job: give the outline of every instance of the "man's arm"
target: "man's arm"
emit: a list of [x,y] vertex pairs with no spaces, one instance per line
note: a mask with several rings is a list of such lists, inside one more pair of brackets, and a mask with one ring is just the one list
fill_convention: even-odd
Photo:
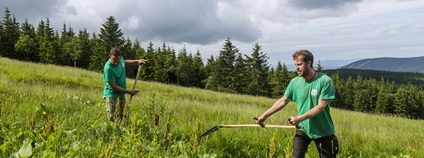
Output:
[[276,101],[271,108],[270,108],[263,114],[258,118],[256,122],[260,125],[263,126],[263,123],[268,117],[282,109],[285,106],[292,100],[290,99],[285,96],[283,96],[283,97]]
[[131,64],[144,64],[148,61],[147,60],[141,59],[139,60],[125,60],[125,63],[130,65]]
[[132,95],[134,95],[138,93],[140,91],[134,90],[128,90],[116,85],[115,81],[109,81],[108,83],[112,90],[117,91],[115,92],[126,93]]
[[318,104],[318,105],[313,108],[306,113],[300,116],[296,117],[290,117],[289,119],[290,123],[294,125],[298,125],[301,122],[305,120],[313,117],[317,115],[323,111],[326,107],[328,103],[329,100],[321,99],[319,99]]

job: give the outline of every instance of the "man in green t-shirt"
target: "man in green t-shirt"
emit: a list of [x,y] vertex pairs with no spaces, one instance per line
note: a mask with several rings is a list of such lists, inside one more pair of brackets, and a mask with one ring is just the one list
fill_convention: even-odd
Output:
[[334,126],[330,112],[330,100],[335,99],[335,90],[331,78],[324,74],[319,73],[313,70],[313,55],[307,50],[299,50],[292,55],[298,76],[291,80],[283,96],[275,102],[273,106],[257,119],[257,123],[262,126],[264,126],[264,121],[270,116],[281,109],[291,101],[295,102],[297,106],[298,116],[292,116],[287,120],[298,128],[295,133],[292,157],[299,158],[303,158],[311,141],[314,141],[318,150],[320,156],[325,158],[336,157],[338,150],[338,145],[337,138],[334,134]]
[[110,121],[114,122],[117,117],[115,112],[116,108],[116,104],[119,102],[120,103],[119,110],[120,108],[119,115],[119,119],[122,119],[123,115],[123,111],[126,103],[125,94],[135,95],[140,91],[136,90],[126,90],[126,70],[125,68],[127,64],[144,64],[148,61],[143,59],[137,60],[124,60],[124,59],[120,50],[116,48],[110,49],[109,59],[104,66],[104,90],[103,95],[105,103],[107,107],[107,114]]

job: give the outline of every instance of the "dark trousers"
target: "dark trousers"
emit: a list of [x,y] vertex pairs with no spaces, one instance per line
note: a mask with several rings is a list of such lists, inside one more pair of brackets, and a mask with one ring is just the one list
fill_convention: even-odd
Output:
[[293,149],[292,158],[304,158],[306,152],[311,141],[314,141],[318,150],[320,158],[335,158],[339,150],[337,137],[334,134],[329,136],[325,136],[317,139],[311,139],[303,132],[299,130],[297,130],[294,139],[294,144]]

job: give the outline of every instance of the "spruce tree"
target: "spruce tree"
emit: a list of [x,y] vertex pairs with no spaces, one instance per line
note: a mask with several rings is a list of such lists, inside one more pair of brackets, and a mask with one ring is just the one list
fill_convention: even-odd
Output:
[[[127,37],[128,38],[124,40],[124,44],[120,47],[120,49],[123,55],[124,59],[135,59],[135,52],[132,51],[132,49],[133,45],[131,40]],[[136,65],[127,65],[126,69],[126,77],[131,78],[135,78],[138,68],[138,66]]]
[[177,84],[184,86],[191,87],[193,82],[193,78],[192,78],[194,71],[192,64],[193,60],[192,54],[190,52],[190,54],[186,51],[186,47],[184,46],[179,52],[177,58],[178,63],[177,68],[177,74],[180,82]]
[[408,100],[411,98],[408,98],[408,92],[405,86],[400,86],[402,87],[399,87],[395,95],[394,104],[394,113],[399,116],[403,117],[407,117],[408,115]]
[[121,47],[124,43],[123,33],[119,27],[119,24],[118,24],[113,16],[111,16],[107,18],[105,23],[102,24],[102,28],[100,30],[99,38],[101,41],[104,48],[105,55],[108,55],[110,50],[110,49],[115,48],[121,48]]
[[248,90],[249,81],[250,77],[248,73],[249,68],[246,62],[246,61],[241,53],[237,53],[236,61],[235,64],[232,77],[231,76],[231,81],[229,87],[228,87],[233,93],[244,94],[248,94],[249,88]]
[[331,75],[331,79],[332,79],[335,90],[335,95],[336,95],[335,99],[331,102],[331,106],[334,107],[339,108],[343,108],[344,97],[342,97],[342,94],[344,81],[341,79],[340,78],[338,73],[335,73]]
[[[142,57],[145,52],[144,48],[142,48],[140,42],[139,43],[138,39],[137,37],[133,44],[131,50],[132,55],[134,59],[142,59]],[[132,71],[128,71],[128,72],[132,73],[136,73],[134,75],[135,77],[137,70],[138,72],[138,66],[132,68]],[[139,75],[139,79],[141,79],[140,77]]]
[[340,96],[338,97],[343,97],[344,99],[344,104],[343,109],[352,110],[354,110],[353,106],[354,102],[355,91],[354,86],[354,81],[351,76],[349,76],[344,85],[344,88],[342,88],[343,90]]
[[272,89],[272,96],[276,98],[282,97],[291,79],[288,69],[288,68],[285,64],[281,64],[281,63],[282,62],[278,61],[277,67],[273,75],[273,80],[271,81],[273,86]]
[[176,55],[175,49],[171,49],[168,45],[167,50],[168,54],[169,53],[167,56],[167,59],[165,63],[167,69],[166,70],[166,83],[169,84],[178,84],[179,82],[177,75],[177,71],[178,61]]
[[231,88],[234,81],[235,75],[234,68],[235,70],[235,64],[236,56],[239,52],[239,49],[235,46],[234,46],[230,40],[230,38],[227,38],[223,47],[223,50],[220,51],[219,55],[216,60],[216,64],[210,77],[207,81],[212,83],[207,83],[209,89],[213,89],[222,92],[234,93],[235,91]]
[[388,93],[386,88],[385,87],[386,83],[383,76],[382,76],[380,81],[379,84],[379,91],[377,95],[377,98],[375,107],[374,112],[379,113],[386,113],[388,112],[388,108],[387,107],[389,106],[388,101]]
[[81,47],[80,45],[81,50],[81,54],[79,60],[79,64],[77,65],[79,68],[88,69],[90,62],[90,58],[93,53],[90,39],[90,35],[85,27],[84,29],[80,30],[79,31],[78,36],[79,40]]
[[217,70],[216,71],[217,63],[213,55],[211,55],[211,56],[207,61],[205,68],[207,78],[204,80],[205,86],[205,88],[210,90],[217,91],[218,91],[218,81],[215,74]]
[[270,89],[268,78],[269,65],[268,62],[269,57],[267,57],[267,55],[261,51],[261,47],[257,42],[253,47],[253,51],[250,57],[246,55],[247,68],[248,66],[247,72],[248,70],[246,77],[250,77],[246,80],[248,80],[247,87],[247,94],[251,95],[268,96],[268,89]]
[[194,85],[192,85],[199,88],[203,88],[205,87],[203,82],[202,81],[206,79],[206,75],[205,68],[201,55],[200,51],[198,49],[193,59],[193,61],[192,65],[194,70],[193,71]]
[[103,67],[109,58],[109,51],[106,51],[106,50],[102,44],[101,40],[99,39],[95,33],[93,33],[90,42],[91,49],[92,51],[92,56],[91,54],[90,59],[89,67],[88,69],[96,72],[103,73]]
[[15,17],[11,15],[10,10],[6,7],[3,21],[1,22],[1,26],[2,28],[0,34],[0,55],[6,57],[14,59],[24,60],[23,59],[16,51],[15,48],[15,44],[19,39],[20,35],[19,26],[20,26]]
[[144,59],[148,60],[148,62],[141,67],[141,70],[139,78],[146,81],[154,81],[154,74],[155,56],[156,53],[153,47],[153,43],[151,42],[150,42],[147,48],[146,53],[141,57]]
[[366,104],[367,108],[366,109],[367,112],[372,112],[376,108],[376,104],[378,96],[379,91],[379,87],[377,82],[376,79],[372,78],[371,78],[367,80],[367,84],[366,88],[369,95],[367,99],[365,100],[367,101]]
[[61,63],[57,60],[57,56],[58,56],[64,53],[61,48],[59,44],[60,44],[60,39],[58,31],[55,31],[53,36],[51,37],[54,37],[50,40],[51,42],[54,56],[52,60],[55,61],[52,63],[58,65],[63,64]]
[[42,19],[39,23],[36,33],[36,37],[38,45],[38,57],[40,58],[40,62],[46,64],[55,64],[57,63],[56,58],[56,54],[55,50],[57,47],[56,43],[57,44],[54,40],[54,33],[52,28],[50,28],[50,22],[48,18],[45,23]]
[[[67,53],[66,52],[65,44],[69,42],[74,35],[75,34],[69,35],[67,31],[67,27],[66,24],[63,24],[63,25],[60,38],[59,41],[59,46],[61,50],[62,53],[59,55],[58,55],[56,59],[59,64],[60,62],[60,65],[69,65],[68,63],[72,64],[69,59],[71,58],[69,54]],[[72,30],[71,28],[70,30]]]
[[168,54],[167,49],[165,42],[164,42],[161,49],[160,46],[157,50],[157,53],[155,58],[156,62],[155,60],[154,70],[155,68],[154,80],[158,82],[165,83],[167,79],[166,80],[166,75],[167,69],[165,66]]
[[353,92],[354,98],[353,107],[355,111],[366,111],[366,103],[365,99],[370,96],[369,95],[367,91],[364,87],[364,85],[365,85],[361,75],[358,75],[355,83],[354,84],[354,94]]
[[315,70],[317,72],[322,72],[323,68],[325,68],[321,65],[321,61],[319,59],[316,65]]

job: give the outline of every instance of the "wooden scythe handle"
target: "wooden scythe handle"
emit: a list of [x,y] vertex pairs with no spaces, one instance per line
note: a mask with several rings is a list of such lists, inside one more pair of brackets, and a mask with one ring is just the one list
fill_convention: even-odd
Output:
[[238,128],[251,127],[268,128],[281,128],[296,129],[296,127],[294,126],[278,125],[266,125],[263,127],[257,124],[240,124],[236,125],[219,125],[220,128]]
[[[141,64],[139,64],[139,65],[136,76],[132,90],[135,90],[137,81],[140,73],[141,68]],[[131,95],[129,100],[129,104],[130,106],[133,96],[134,95]]]

